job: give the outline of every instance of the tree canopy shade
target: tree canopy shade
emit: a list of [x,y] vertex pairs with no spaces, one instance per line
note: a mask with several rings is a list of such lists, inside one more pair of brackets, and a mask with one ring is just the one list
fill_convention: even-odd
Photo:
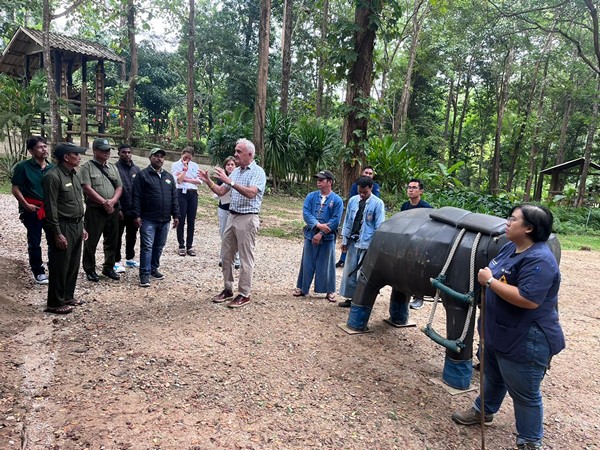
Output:
[[[388,182],[391,192],[406,182],[398,178],[411,175],[510,198],[541,199],[557,179],[538,175],[545,168],[583,157],[586,164],[577,185],[582,191],[591,183],[586,180],[591,161],[598,159],[596,113],[598,109],[600,54],[596,0],[546,2],[538,0],[499,1],[441,0],[355,0],[283,0],[270,4],[269,25],[261,31],[261,0],[196,0],[192,19],[189,1],[110,0],[101,4],[83,0],[72,8],[67,18],[69,33],[94,38],[127,60],[128,68],[134,66],[132,39],[124,39],[126,11],[135,10],[136,39],[160,22],[175,48],[167,51],[139,38],[139,70],[136,79],[136,102],[145,120],[168,118],[171,132],[175,123],[184,122],[195,142],[229,142],[231,130],[245,130],[247,138],[268,130],[269,147],[280,153],[265,156],[281,180],[286,156],[303,154],[299,136],[305,124],[319,124],[338,131],[336,153],[336,173],[348,187],[364,162],[374,162],[383,189]],[[0,29],[13,29],[26,22],[41,29],[42,7],[33,5],[29,15],[11,1],[0,14]],[[108,73],[110,103],[121,105],[126,89],[114,74]],[[238,110],[262,112],[278,108],[281,114],[241,126],[237,119],[250,120]],[[259,32],[264,31],[263,62],[271,69],[259,79]],[[393,170],[390,161],[401,161],[410,169]],[[53,19],[52,31],[66,31]],[[296,171],[287,178],[302,179]],[[584,192],[578,192],[580,205]]]

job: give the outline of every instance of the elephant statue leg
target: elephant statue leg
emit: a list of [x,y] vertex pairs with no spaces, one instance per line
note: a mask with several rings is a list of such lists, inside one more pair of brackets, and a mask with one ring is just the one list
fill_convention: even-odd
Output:
[[389,321],[396,325],[406,325],[408,321],[409,317],[409,303],[410,297],[404,293],[400,291],[396,290],[392,290],[390,298],[390,304],[389,309],[390,317]]
[[367,326],[374,303],[381,287],[371,285],[362,271],[360,271],[358,275],[357,284],[352,301],[352,302],[347,323],[348,328],[359,331],[367,331],[368,327]]
[[[469,388],[473,371],[472,364],[473,346],[474,328],[476,312],[475,307],[469,320],[468,329],[460,352],[457,353],[447,348],[446,353],[442,377],[445,383],[454,388],[464,390]],[[447,320],[447,338],[450,340],[458,340],[461,336],[467,316],[468,307],[448,298],[445,302]]]

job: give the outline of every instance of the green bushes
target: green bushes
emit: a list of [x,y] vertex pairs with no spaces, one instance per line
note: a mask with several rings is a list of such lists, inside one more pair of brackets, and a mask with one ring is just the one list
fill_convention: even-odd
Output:
[[207,143],[207,149],[213,165],[221,165],[226,157],[233,155],[237,140],[241,138],[251,138],[252,134],[252,116],[246,107],[239,107],[235,111],[223,113],[218,119],[218,122],[210,132]]
[[554,216],[554,231],[559,234],[588,235],[600,236],[600,208],[578,208],[563,206],[550,206]]

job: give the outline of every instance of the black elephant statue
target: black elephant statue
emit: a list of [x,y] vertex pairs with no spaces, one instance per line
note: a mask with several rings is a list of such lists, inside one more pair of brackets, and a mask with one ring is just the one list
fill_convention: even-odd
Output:
[[[433,316],[423,330],[432,339],[446,348],[446,354],[442,378],[446,384],[458,389],[468,389],[472,374],[473,341],[476,307],[482,288],[477,282],[477,272],[480,268],[485,267],[507,241],[505,234],[506,219],[472,212],[452,207],[444,207],[439,209],[414,209],[398,213],[384,222],[374,235],[362,264],[347,323],[348,328],[359,331],[366,331],[370,315],[376,298],[381,288],[388,285],[392,288],[389,311],[391,324],[401,325],[407,323],[409,310],[408,305],[411,296],[439,296],[446,311],[446,337],[444,338],[431,327]],[[553,234],[547,242],[556,258],[560,262],[560,244]]]

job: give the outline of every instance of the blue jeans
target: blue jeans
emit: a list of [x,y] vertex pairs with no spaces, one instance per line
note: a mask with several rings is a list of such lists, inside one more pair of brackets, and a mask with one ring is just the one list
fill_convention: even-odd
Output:
[[367,250],[358,248],[355,245],[355,241],[349,240],[347,247],[346,258],[339,291],[340,296],[349,299],[353,298],[356,287],[359,270],[357,270],[359,263],[361,263]]
[[42,233],[44,221],[37,218],[37,212],[22,212],[20,218],[27,230],[28,251],[30,267],[35,276],[46,273],[43,265],[41,243]]
[[170,222],[158,222],[142,219],[142,225],[140,229],[140,275],[146,274],[148,275],[158,269],[160,265],[160,258],[169,232]]
[[[545,375],[551,357],[549,344],[543,332],[537,325],[533,323],[524,342],[526,358],[526,362],[517,362],[506,359],[495,353],[489,346],[485,346],[484,373],[484,397],[486,413],[496,413],[499,409],[507,391],[513,399],[515,419],[517,432],[517,444],[542,442],[543,434],[543,405],[540,384]],[[481,411],[480,396],[474,401],[474,407],[477,411]]]

